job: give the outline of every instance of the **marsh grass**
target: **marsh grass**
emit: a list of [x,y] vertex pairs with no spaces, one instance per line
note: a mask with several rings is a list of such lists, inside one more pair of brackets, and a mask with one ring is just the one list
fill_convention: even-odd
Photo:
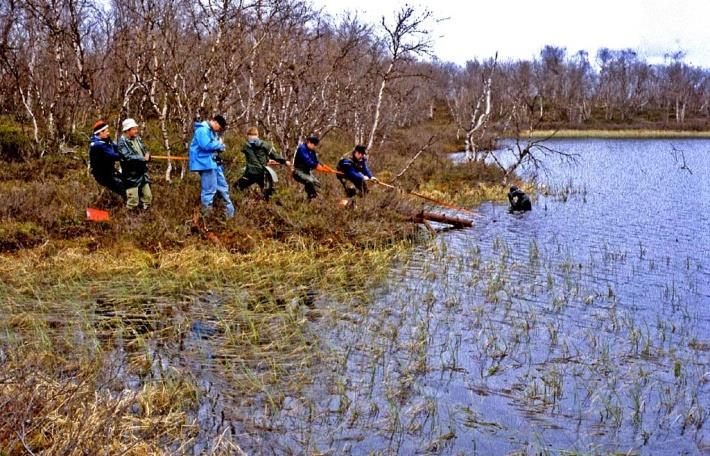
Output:
[[[610,247],[598,251],[582,264],[568,253],[568,246],[525,241],[513,243],[500,238],[488,239],[484,248],[469,237],[454,235],[455,243],[440,238],[416,249],[407,262],[401,263],[390,273],[387,288],[373,306],[362,313],[343,308],[332,316],[331,332],[325,336],[335,352],[348,354],[336,373],[338,397],[347,396],[348,406],[326,421],[313,421],[312,442],[337,430],[336,437],[322,441],[322,450],[364,452],[376,449],[385,453],[446,452],[503,451],[524,454],[579,454],[638,453],[668,450],[667,438],[674,438],[674,448],[702,449],[707,431],[707,407],[701,404],[706,394],[703,350],[698,351],[694,324],[679,324],[683,292],[673,297],[680,309],[671,310],[671,296],[661,296],[669,305],[640,312],[615,280],[622,266],[637,278],[644,270],[631,264],[649,261],[654,252],[648,247],[643,255],[629,255]],[[379,411],[378,420],[371,420],[353,408]],[[319,389],[311,398],[317,411],[320,407],[323,391]],[[363,440],[353,439],[341,430],[347,427]],[[518,428],[521,418],[530,425],[530,431]],[[295,420],[298,415],[283,411],[283,415]],[[453,412],[454,404],[467,404]]]
[[[352,287],[353,281],[366,285],[382,277],[399,249],[354,251],[350,249],[309,248],[298,250],[272,241],[247,254],[234,254],[207,246],[193,246],[178,251],[150,254],[136,247],[122,246],[90,252],[75,247],[45,254],[52,246],[0,257],[3,303],[0,332],[2,336],[4,417],[0,423],[3,447],[12,453],[24,446],[35,451],[70,452],[73,446],[84,452],[106,447],[114,451],[161,452],[187,442],[200,426],[192,412],[201,394],[194,369],[207,365],[212,377],[234,396],[263,394],[270,408],[278,409],[285,393],[309,382],[307,368],[319,359],[319,342],[305,332],[307,319],[298,306],[312,293],[346,301],[367,295],[362,287]],[[191,331],[196,321],[213,324],[204,341]],[[75,415],[85,416],[85,422],[72,420]],[[22,431],[23,423],[31,423],[30,428]],[[40,401],[45,396],[54,400]]]

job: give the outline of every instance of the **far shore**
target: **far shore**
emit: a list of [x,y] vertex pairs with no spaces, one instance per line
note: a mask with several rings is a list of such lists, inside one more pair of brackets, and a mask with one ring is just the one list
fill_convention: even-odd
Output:
[[553,130],[538,130],[530,132],[523,132],[522,136],[534,138],[545,138],[551,136],[555,138],[612,138],[616,139],[629,138],[655,138],[659,139],[674,138],[710,138],[710,131],[693,131],[671,130],[645,129],[621,129],[617,130],[595,129],[584,130],[566,129],[561,129],[556,132]]

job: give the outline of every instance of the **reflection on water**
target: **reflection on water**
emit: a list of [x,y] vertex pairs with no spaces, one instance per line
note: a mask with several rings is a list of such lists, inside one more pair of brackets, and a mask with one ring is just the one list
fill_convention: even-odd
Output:
[[[511,216],[502,205],[484,204],[476,228],[442,233],[436,241],[417,250],[408,262],[399,266],[371,303],[343,305],[313,324],[313,337],[319,337],[331,360],[312,373],[318,380],[298,398],[286,398],[281,409],[254,418],[270,431],[237,439],[244,444],[266,452],[494,454],[575,451],[599,453],[614,451],[653,454],[699,454],[710,450],[710,372],[710,292],[708,215],[710,211],[710,141],[663,141],[601,140],[597,141],[554,141],[555,147],[580,154],[578,166],[569,169],[552,164],[543,183],[553,190],[536,198],[533,212]],[[676,157],[682,150],[688,170]]]

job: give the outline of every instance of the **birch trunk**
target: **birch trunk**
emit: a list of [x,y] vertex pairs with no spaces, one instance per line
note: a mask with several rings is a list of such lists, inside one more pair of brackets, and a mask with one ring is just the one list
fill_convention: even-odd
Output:
[[389,66],[383,77],[378,94],[372,128],[371,129],[367,145],[367,149],[370,150],[374,142],[375,135],[380,122],[381,110],[384,93],[388,80],[394,68],[395,61],[393,60],[389,65]]

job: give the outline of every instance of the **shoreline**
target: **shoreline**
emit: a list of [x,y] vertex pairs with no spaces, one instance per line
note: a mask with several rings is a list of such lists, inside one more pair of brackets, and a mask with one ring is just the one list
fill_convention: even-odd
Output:
[[545,138],[554,134],[551,139],[560,138],[594,138],[619,139],[710,139],[710,131],[659,130],[655,129],[621,129],[617,130],[603,129],[591,129],[587,130],[569,129],[561,129],[556,132],[553,130],[548,129],[546,130],[538,130],[521,134],[521,137],[534,138]]

